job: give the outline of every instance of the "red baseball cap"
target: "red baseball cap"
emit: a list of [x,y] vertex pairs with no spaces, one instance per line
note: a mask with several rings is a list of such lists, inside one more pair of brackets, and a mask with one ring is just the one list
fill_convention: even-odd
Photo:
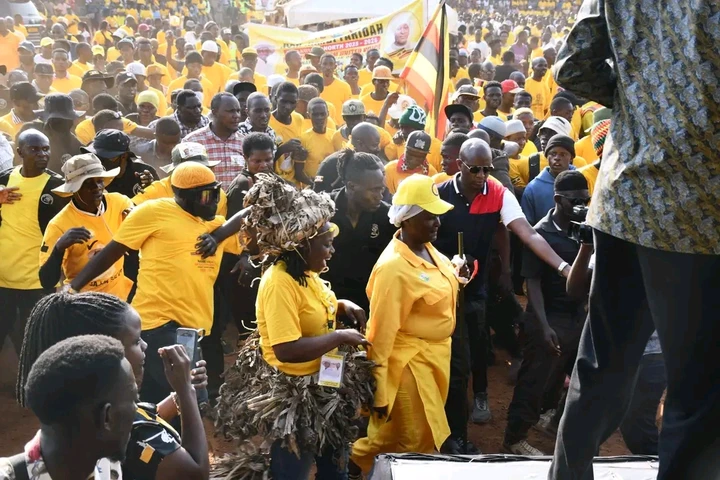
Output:
[[502,91],[503,94],[507,93],[511,93],[516,94],[524,90],[513,80],[509,79],[502,82],[501,81]]

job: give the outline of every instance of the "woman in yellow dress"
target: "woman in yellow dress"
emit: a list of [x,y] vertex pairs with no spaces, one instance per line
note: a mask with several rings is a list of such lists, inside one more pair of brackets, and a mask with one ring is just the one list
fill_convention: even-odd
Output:
[[367,337],[372,344],[367,356],[377,364],[374,373],[377,384],[374,400],[374,411],[371,417],[367,436],[353,443],[349,478],[359,478],[360,468],[365,474],[371,469],[375,455],[386,452],[408,452],[431,453],[442,445],[450,433],[444,409],[449,386],[451,338],[455,323],[458,277],[452,263],[432,246],[440,224],[438,216],[452,209],[452,205],[440,199],[437,189],[430,177],[414,174],[400,183],[389,214],[391,222],[400,228],[375,265],[366,290],[370,301],[370,317]]

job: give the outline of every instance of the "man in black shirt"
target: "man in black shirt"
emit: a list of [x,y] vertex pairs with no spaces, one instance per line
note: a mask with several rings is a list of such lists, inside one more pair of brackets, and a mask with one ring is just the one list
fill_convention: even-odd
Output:
[[[566,292],[566,279],[540,259],[529,249],[524,249],[522,273],[527,280],[528,301],[524,355],[512,401],[508,410],[508,424],[505,432],[504,449],[512,454],[536,456],[545,454],[527,443],[527,434],[530,428],[539,421],[542,406],[555,409],[566,372],[565,368],[576,353],[585,315],[584,302],[571,298]],[[573,263],[581,245],[568,237],[567,232],[571,220],[577,220],[573,214],[573,206],[587,205],[590,199],[586,180],[582,174],[576,171],[565,171],[558,175],[554,183],[555,206],[534,228],[548,243],[566,265]]]
[[109,192],[117,192],[131,198],[139,193],[154,180],[159,180],[158,175],[153,167],[139,160],[135,154],[130,151],[130,137],[122,131],[106,129],[97,132],[92,144],[79,150],[96,154],[108,171],[120,166],[120,174],[105,188]]
[[515,54],[510,50],[509,50],[502,54],[502,65],[497,66],[495,70],[495,74],[494,81],[502,82],[510,78],[510,74],[518,70],[519,68],[515,63]]
[[383,166],[377,156],[346,149],[342,153],[338,161],[340,176],[344,187],[333,192],[331,196],[335,202],[336,212],[331,221],[339,226],[339,233],[333,243],[335,252],[328,264],[329,271],[322,275],[330,282],[337,297],[350,300],[366,310],[370,307],[365,289],[373,267],[396,231],[388,219],[389,204],[382,201],[385,186]]
[[[317,192],[330,192],[343,187],[342,179],[338,176],[338,159],[342,156],[344,151],[342,150],[329,155],[322,161],[316,173],[313,186],[313,190]],[[376,155],[379,159],[380,149],[380,135],[377,127],[367,122],[362,122],[354,126],[351,132],[351,137],[352,149],[356,152],[361,152]]]

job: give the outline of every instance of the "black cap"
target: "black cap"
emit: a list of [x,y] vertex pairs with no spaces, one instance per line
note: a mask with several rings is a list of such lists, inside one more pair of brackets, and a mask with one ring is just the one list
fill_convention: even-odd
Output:
[[39,94],[37,90],[31,83],[27,82],[20,82],[13,85],[10,89],[10,99],[14,101],[19,100],[25,100],[31,102],[31,103],[36,102],[41,99],[44,95]]
[[247,82],[239,82],[234,86],[232,91],[233,95],[237,96],[239,94],[244,92],[248,92],[253,93],[257,91],[257,87],[253,83]]
[[44,109],[33,111],[41,120],[46,121],[50,119],[57,118],[69,120],[75,120],[83,115],[75,110],[71,96],[64,94],[54,93],[45,96]]
[[114,78],[103,73],[98,70],[93,69],[88,71],[83,75],[82,79],[83,85],[87,81],[97,80],[104,81],[108,89],[113,87],[115,82]]
[[135,75],[134,74],[129,72],[124,71],[122,72],[121,72],[116,75],[115,82],[118,86],[128,82],[129,81],[133,81],[137,83],[137,79]]
[[53,75],[54,73],[54,69],[52,65],[51,64],[43,63],[37,63],[34,68],[34,72],[35,74],[44,75]]
[[95,154],[99,157],[107,159],[116,157],[126,153],[130,153],[130,137],[122,131],[111,129],[103,129],[96,134],[92,144],[85,147],[81,147],[81,151]]
[[28,52],[35,53],[35,47],[33,43],[29,41],[24,41],[20,43],[18,47],[18,51],[21,49],[27,50]]
[[461,104],[450,104],[445,107],[444,111],[448,120],[449,120],[451,116],[455,113],[462,113],[466,115],[472,125],[473,121],[473,115],[469,108],[465,105]]

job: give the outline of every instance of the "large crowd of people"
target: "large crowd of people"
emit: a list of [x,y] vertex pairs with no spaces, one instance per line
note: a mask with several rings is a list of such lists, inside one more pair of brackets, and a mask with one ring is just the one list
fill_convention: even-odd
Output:
[[[17,401],[36,415],[42,427],[19,455],[0,459],[0,479],[53,478],[208,479],[211,469],[202,414],[214,417],[218,428],[244,432],[229,478],[258,468],[247,459],[262,442],[263,471],[278,479],[306,479],[314,463],[319,479],[366,479],[378,454],[410,452],[476,455],[482,452],[468,440],[468,425],[492,422],[487,370],[498,347],[508,352],[513,395],[508,406],[502,451],[523,456],[547,455],[527,440],[531,428],[558,439],[550,479],[592,479],[592,456],[618,426],[632,454],[660,455],[660,478],[706,478],[708,462],[695,462],[710,441],[702,436],[717,419],[716,365],[719,207],[717,127],[716,71],[699,72],[682,62],[719,61],[717,18],[677,1],[676,24],[656,12],[663,6],[621,0],[619,5],[554,1],[448,0],[460,18],[449,49],[447,124],[440,139],[427,130],[429,116],[438,117],[398,74],[402,67],[373,48],[344,61],[316,45],[304,55],[288,50],[283,74],[264,75],[263,61],[236,19],[271,21],[243,0],[216,5],[208,1],[108,0],[82,19],[67,2],[38,3],[48,23],[38,46],[29,41],[21,18],[0,19],[0,97],[7,96],[0,125],[0,346],[9,337],[19,357]],[[705,35],[676,38],[669,54],[651,32],[698,24]],[[674,110],[692,89],[697,116]],[[662,438],[655,420],[663,395],[667,396]],[[193,350],[177,344],[189,331],[200,345]],[[237,346],[227,342],[226,329],[232,324],[240,334]],[[226,370],[223,356],[239,351],[237,363]]]

